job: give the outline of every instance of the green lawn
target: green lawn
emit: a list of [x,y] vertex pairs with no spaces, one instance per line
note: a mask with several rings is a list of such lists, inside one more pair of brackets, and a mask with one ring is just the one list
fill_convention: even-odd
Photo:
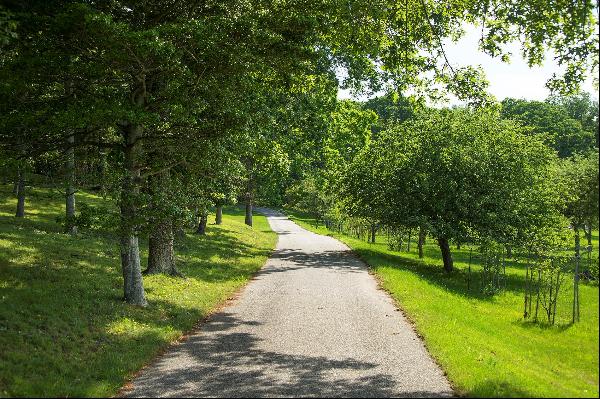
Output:
[[[483,295],[477,286],[478,266],[475,259],[471,275],[471,289],[467,290],[469,248],[465,247],[460,251],[454,251],[455,266],[461,270],[450,275],[443,272],[438,248],[431,238],[427,242],[424,261],[418,260],[415,244],[411,253],[390,251],[385,243],[370,244],[357,239],[331,232],[322,226],[316,228],[312,219],[300,213],[287,211],[291,218],[303,227],[321,234],[331,235],[342,240],[372,267],[383,288],[390,292],[424,338],[427,348],[443,368],[459,394],[470,396],[598,397],[599,306],[597,286],[584,285],[580,287],[581,323],[569,325],[571,288],[570,281],[565,281],[564,294],[559,302],[557,326],[523,322],[523,287],[525,271],[522,265],[511,262],[507,268],[506,290],[494,296]],[[598,235],[595,234],[594,248],[598,249]]]
[[[83,231],[77,238],[62,233],[56,218],[63,213],[63,197],[57,192],[45,189],[33,189],[27,199],[26,219],[17,221],[13,216],[16,202],[7,186],[0,186],[0,396],[109,396],[114,394],[131,376],[171,342],[179,338],[244,284],[263,265],[275,244],[276,237],[263,216],[255,216],[254,230],[245,225],[243,212],[233,208],[226,209],[222,226],[209,225],[207,235],[202,237],[189,234],[176,244],[178,269],[186,275],[185,279],[162,276],[148,276],[144,278],[149,307],[144,310],[122,303],[122,282],[117,241],[114,234],[109,231]],[[108,202],[99,197],[84,193],[77,193],[77,202],[109,208]],[[144,265],[147,257],[147,245],[142,241]]]

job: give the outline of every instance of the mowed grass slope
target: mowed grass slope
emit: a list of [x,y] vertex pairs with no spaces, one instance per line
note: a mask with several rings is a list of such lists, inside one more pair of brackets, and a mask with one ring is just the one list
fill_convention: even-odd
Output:
[[[322,226],[315,228],[313,220],[302,213],[287,211],[291,218],[303,227],[321,234],[331,235],[343,241],[371,266],[382,285],[397,301],[423,337],[428,349],[445,371],[459,394],[468,396],[501,397],[505,396],[562,397],[598,397],[599,306],[597,286],[580,285],[581,322],[574,325],[569,324],[571,313],[572,281],[566,278],[563,288],[564,292],[558,305],[557,326],[523,322],[525,268],[520,263],[508,262],[506,290],[494,296],[483,295],[480,290],[478,273],[480,269],[477,259],[472,262],[471,289],[467,289],[469,248],[464,246],[460,252],[453,247],[455,266],[461,270],[448,276],[443,270],[439,249],[432,238],[425,247],[425,258],[419,261],[414,242],[411,253],[390,251],[384,242],[372,244],[350,237],[331,232]],[[593,255],[597,258],[598,238],[596,233],[593,245],[596,251]]]
[[[176,243],[177,265],[186,279],[164,276],[145,276],[144,280],[149,307],[145,309],[129,306],[122,302],[122,280],[120,268],[118,242],[115,234],[107,231],[83,231],[76,238],[63,233],[55,218],[64,212],[63,197],[46,189],[29,189],[25,220],[15,220],[14,215],[16,201],[10,193],[10,186],[0,186],[0,396],[105,396],[115,394],[127,379],[170,343],[180,337],[242,286],[263,265],[275,244],[276,237],[263,216],[256,216],[253,230],[245,225],[243,212],[233,208],[226,209],[222,226],[209,225],[206,236],[188,235]],[[78,204],[109,207],[109,203],[99,197],[81,192],[77,194]],[[148,244],[142,240],[142,261],[145,268]]]

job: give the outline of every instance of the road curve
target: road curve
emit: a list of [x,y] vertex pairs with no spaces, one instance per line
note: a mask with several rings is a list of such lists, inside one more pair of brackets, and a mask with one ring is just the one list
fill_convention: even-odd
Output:
[[189,339],[174,347],[134,378],[131,389],[123,396],[232,397],[295,397],[299,396],[328,397],[431,397],[452,395],[450,385],[402,314],[398,311],[387,294],[380,290],[364,264],[351,254],[347,246],[332,238],[315,234],[300,227],[281,214],[262,208],[274,231],[280,235],[276,250],[263,268],[232,304],[210,318]]

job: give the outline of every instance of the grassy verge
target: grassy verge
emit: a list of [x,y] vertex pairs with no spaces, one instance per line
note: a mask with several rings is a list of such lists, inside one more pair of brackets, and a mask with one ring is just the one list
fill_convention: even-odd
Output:
[[[474,260],[471,287],[467,290],[469,247],[453,253],[458,271],[449,275],[443,272],[438,248],[430,238],[425,248],[425,259],[419,260],[414,248],[412,253],[390,251],[385,243],[370,244],[354,238],[329,231],[323,226],[315,227],[314,220],[302,213],[287,211],[289,217],[303,227],[321,234],[331,235],[343,241],[371,266],[382,285],[398,302],[423,337],[427,347],[446,372],[459,394],[478,397],[531,397],[598,397],[598,362],[599,340],[598,317],[598,287],[584,285],[580,287],[581,322],[575,325],[568,324],[570,312],[570,281],[565,281],[565,292],[559,303],[559,323],[554,327],[522,321],[525,270],[519,263],[509,262],[507,269],[507,285],[505,291],[493,296],[483,295],[474,282],[480,268]],[[598,249],[598,237],[596,233],[594,247]]]
[[[63,197],[46,189],[31,190],[27,201],[26,218],[20,221],[14,218],[15,201],[8,186],[0,186],[0,396],[112,396],[131,375],[171,342],[177,339],[247,282],[254,273],[261,268],[277,241],[264,216],[255,216],[253,230],[245,225],[243,212],[235,208],[225,209],[222,226],[209,225],[204,237],[189,234],[177,243],[177,266],[188,277],[184,279],[165,276],[148,276],[143,278],[150,307],[142,310],[122,303],[122,279],[120,273],[118,241],[115,236],[108,231],[82,232],[77,238],[62,233],[56,218],[63,213]],[[84,193],[77,193],[78,204],[109,206],[102,198]],[[145,250],[142,254],[144,265],[147,254]]]

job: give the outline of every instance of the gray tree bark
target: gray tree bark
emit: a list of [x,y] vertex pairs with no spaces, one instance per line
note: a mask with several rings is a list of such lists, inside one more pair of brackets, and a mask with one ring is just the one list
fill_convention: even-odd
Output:
[[[175,265],[174,246],[174,235],[173,224],[171,218],[156,211],[160,209],[160,204],[152,203],[151,206],[155,210],[156,216],[152,218],[151,230],[149,236],[149,249],[148,264],[144,274],[168,274],[174,276],[182,276],[177,270]],[[150,178],[149,183],[150,191],[154,194],[165,194],[166,187],[168,187],[170,180],[170,174],[169,170],[165,170]],[[157,197],[152,196],[153,200]]]
[[67,140],[66,161],[66,211],[65,228],[66,232],[73,235],[77,234],[77,227],[75,223],[75,173],[74,142],[74,136],[70,135]]
[[216,211],[215,223],[218,225],[222,224],[222,214],[223,206],[221,205],[217,205],[216,210]]
[[17,185],[17,205],[16,212],[15,216],[20,218],[24,217],[25,211],[25,184],[26,174],[24,168],[20,165],[18,170]]
[[245,216],[245,224],[246,224],[252,227],[253,226],[253,222],[252,211],[253,206],[252,202],[252,198],[250,194],[249,193],[246,197]]
[[169,220],[163,220],[153,225],[149,237],[149,248],[148,265],[143,274],[166,274],[174,276],[181,276],[175,265],[174,246],[174,236],[172,224]]
[[438,238],[438,243],[441,251],[444,264],[444,269],[448,272],[450,272],[454,270],[453,263],[453,259],[451,253],[450,247],[447,239],[445,238]]
[[137,158],[139,149],[138,139],[142,132],[142,126],[129,124],[123,127],[124,149],[124,161],[126,172],[122,183],[120,204],[121,224],[120,242],[121,250],[121,259],[124,282],[124,298],[127,303],[140,306],[147,306],[143,284],[140,260],[137,228],[135,224],[136,214],[136,198],[139,193],[140,169],[137,163]]

